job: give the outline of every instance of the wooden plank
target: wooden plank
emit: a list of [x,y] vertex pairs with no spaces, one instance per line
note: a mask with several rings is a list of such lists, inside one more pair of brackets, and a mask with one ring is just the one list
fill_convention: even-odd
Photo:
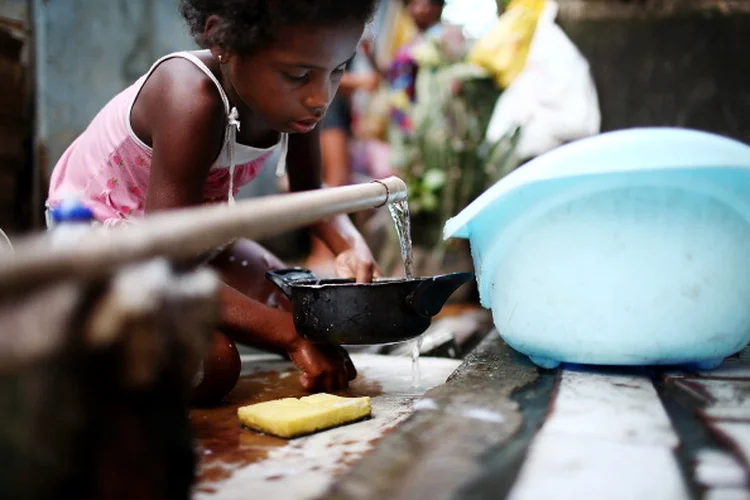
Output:
[[[8,199],[1,195],[0,196],[0,228],[7,233],[10,237],[16,228],[15,213],[15,204],[13,199]],[[5,243],[4,238],[0,237],[3,244]]]
[[589,438],[576,435],[553,435],[549,434],[536,440],[510,495],[509,500],[540,500],[544,499],[569,500],[592,499],[622,500],[645,499],[674,500],[687,500],[691,498],[686,488],[677,462],[670,449],[663,446],[642,446]]
[[0,56],[15,60],[20,60],[20,53],[24,44],[23,40],[17,37],[12,35],[9,28],[0,28]]
[[2,29],[11,32],[25,32],[28,28],[27,24],[23,21],[6,17],[0,17],[0,29]]
[[0,57],[0,121],[4,122],[10,120],[12,124],[18,123],[23,126],[26,121],[20,120],[25,117],[27,113],[26,104],[26,96],[25,75],[24,69],[21,63],[4,57]]
[[0,55],[0,74],[3,78],[3,84],[16,86],[23,85],[24,67],[19,60],[3,56]]
[[674,448],[679,444],[679,440],[673,428],[650,379],[642,375],[612,374],[605,371],[583,371],[563,370],[552,412],[541,431],[542,434],[572,435],[577,437],[632,444],[662,446]]
[[194,456],[186,407],[195,364],[218,317],[217,277],[204,269],[174,276],[165,260],[128,268],[97,287],[73,282],[57,287],[50,287],[33,296],[18,296],[16,303],[5,301],[0,308],[0,424],[0,448],[3,452],[3,465],[0,475],[0,497],[32,499],[63,497],[113,499],[118,498],[188,498],[193,472]]
[[[17,127],[10,126],[6,123],[0,122],[0,160],[6,161],[19,161],[25,156],[24,141],[27,131],[21,127],[20,131]],[[6,163],[8,166],[10,163]]]
[[4,85],[0,83],[0,122],[11,124],[19,128],[26,128],[29,122],[24,93],[22,89],[13,88],[11,89],[3,89]]
[[8,169],[4,168],[4,163],[0,160],[0,199],[13,199],[16,197],[12,194],[16,189],[16,174]]

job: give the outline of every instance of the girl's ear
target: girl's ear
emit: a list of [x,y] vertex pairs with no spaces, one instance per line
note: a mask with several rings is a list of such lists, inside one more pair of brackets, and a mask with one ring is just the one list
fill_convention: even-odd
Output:
[[211,47],[211,53],[215,60],[219,62],[219,64],[225,64],[229,61],[230,57],[230,53],[224,50],[217,46]]
[[218,15],[211,15],[206,20],[205,27],[204,25],[203,39],[207,41],[213,57],[221,64],[227,63],[231,54],[223,47],[215,43],[219,31],[221,30],[222,20]]

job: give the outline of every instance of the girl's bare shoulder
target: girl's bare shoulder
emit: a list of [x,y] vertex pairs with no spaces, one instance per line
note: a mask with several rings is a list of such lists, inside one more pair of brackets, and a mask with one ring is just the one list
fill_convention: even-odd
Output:
[[220,140],[226,118],[224,104],[215,82],[191,61],[180,57],[174,57],[162,61],[148,77],[134,103],[131,118],[134,130],[147,144],[151,144],[154,131],[162,126],[178,126],[209,132],[208,137],[216,135],[214,139]]

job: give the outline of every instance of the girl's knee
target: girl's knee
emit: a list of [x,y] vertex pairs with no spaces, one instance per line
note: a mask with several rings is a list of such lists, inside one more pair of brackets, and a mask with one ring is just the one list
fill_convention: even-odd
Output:
[[192,400],[197,405],[210,405],[220,403],[232,390],[238,381],[241,370],[241,363],[240,356],[235,344],[228,336],[217,330],[213,332],[212,341],[203,358],[195,378],[192,393]]
[[280,292],[278,288],[266,279],[265,274],[268,270],[284,268],[285,264],[277,257],[261,245],[253,241],[241,239],[231,245],[211,262],[222,277],[224,282],[249,297],[269,306],[290,310],[288,299]]

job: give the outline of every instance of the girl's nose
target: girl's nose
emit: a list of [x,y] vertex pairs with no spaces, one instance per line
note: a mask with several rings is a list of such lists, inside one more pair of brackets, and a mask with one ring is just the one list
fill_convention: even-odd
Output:
[[331,84],[320,84],[306,97],[304,104],[311,113],[316,117],[321,117],[324,113],[326,108],[330,102],[331,98]]

